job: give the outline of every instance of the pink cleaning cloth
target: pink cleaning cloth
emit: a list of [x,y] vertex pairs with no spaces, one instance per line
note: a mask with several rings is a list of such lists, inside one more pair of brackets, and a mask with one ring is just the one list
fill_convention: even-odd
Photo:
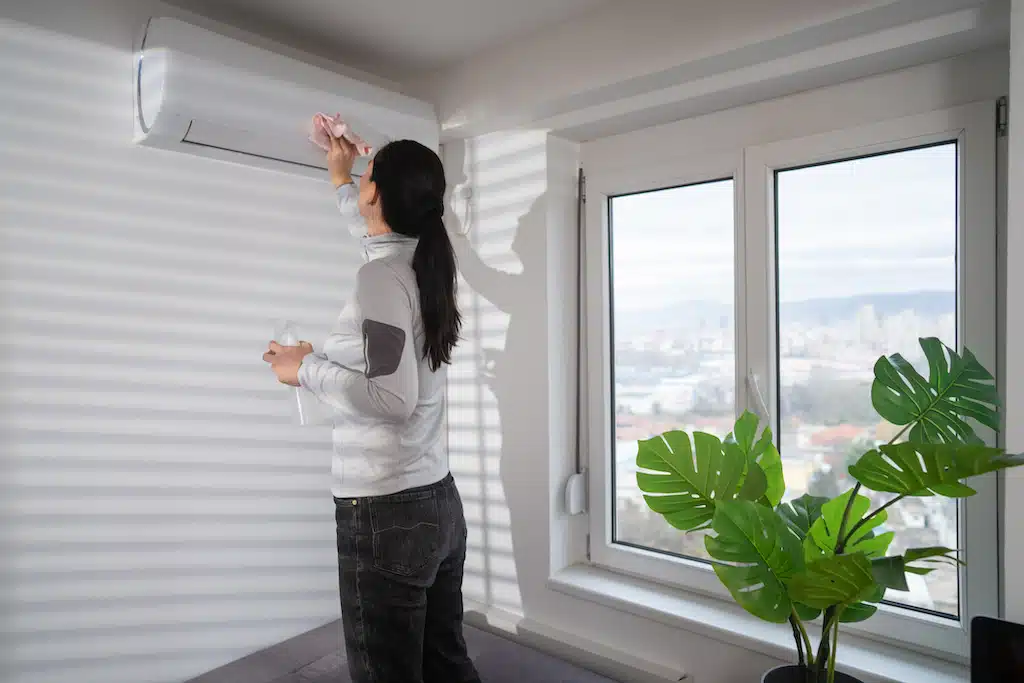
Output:
[[361,156],[370,156],[374,150],[366,141],[352,131],[348,124],[344,122],[338,113],[333,117],[318,112],[312,119],[312,128],[309,140],[325,151],[329,151],[330,147],[329,131],[335,138],[343,138],[355,146],[357,153]]

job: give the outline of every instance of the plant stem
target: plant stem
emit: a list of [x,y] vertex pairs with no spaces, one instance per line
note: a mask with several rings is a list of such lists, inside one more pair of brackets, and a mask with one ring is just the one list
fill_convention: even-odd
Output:
[[815,659],[813,652],[813,648],[807,631],[802,621],[797,616],[797,624],[804,640],[807,653],[807,663],[809,667],[813,667]]
[[815,680],[819,683],[824,683],[827,674],[826,672],[827,664],[831,656],[830,641],[831,630],[836,619],[836,607],[833,606],[826,609],[824,614],[822,632],[815,661]]
[[903,436],[915,421],[913,421],[905,426],[885,445],[893,445],[899,438]]
[[836,656],[838,645],[839,622],[838,615],[837,616],[834,627],[832,630],[832,642],[830,656],[828,666],[828,683],[834,683],[835,677],[835,672]]
[[845,547],[846,537],[844,534],[852,507],[862,485],[859,481],[853,489],[850,495],[842,516],[839,529],[836,537],[837,541],[834,551],[835,555],[840,555]]
[[796,644],[798,655],[798,665],[802,668],[806,668],[806,661],[804,651],[804,645],[798,628],[795,614],[791,614],[789,621],[793,632],[793,636]]
[[806,628],[794,609],[792,612],[789,620],[794,630],[794,638],[797,639],[797,647],[799,652],[806,651],[806,660],[802,653],[800,663],[809,667],[813,667],[814,661],[813,649]]

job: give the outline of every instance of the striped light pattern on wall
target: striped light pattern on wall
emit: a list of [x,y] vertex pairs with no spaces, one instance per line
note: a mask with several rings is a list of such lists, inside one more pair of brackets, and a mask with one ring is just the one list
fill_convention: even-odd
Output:
[[324,428],[293,427],[286,389],[276,385],[260,357],[279,317],[293,318],[312,341],[323,337],[340,309],[360,258],[336,214],[328,183],[137,147],[132,144],[132,40],[140,10],[119,12],[131,3],[89,2],[115,38],[98,40],[34,25],[0,19],[0,370],[3,382],[0,397],[0,679],[7,683],[176,683],[338,617],[333,507],[329,492],[330,436]]

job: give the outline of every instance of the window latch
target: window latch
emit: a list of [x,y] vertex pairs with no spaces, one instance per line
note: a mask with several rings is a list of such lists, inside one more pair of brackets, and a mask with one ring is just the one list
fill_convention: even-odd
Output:
[[758,407],[763,416],[767,421],[771,422],[771,412],[768,408],[767,403],[762,393],[760,388],[757,374],[753,370],[749,370],[747,375],[746,382],[748,389],[757,401]]

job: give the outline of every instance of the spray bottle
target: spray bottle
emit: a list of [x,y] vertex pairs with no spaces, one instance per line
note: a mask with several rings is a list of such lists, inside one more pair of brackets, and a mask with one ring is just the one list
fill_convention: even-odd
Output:
[[[314,406],[311,404],[316,400],[306,390],[300,387],[287,386],[290,396],[290,403],[294,421],[301,426],[306,426],[313,423],[312,415]],[[299,346],[300,340],[295,323],[289,320],[284,320],[278,324],[274,338],[277,343],[283,346]]]

